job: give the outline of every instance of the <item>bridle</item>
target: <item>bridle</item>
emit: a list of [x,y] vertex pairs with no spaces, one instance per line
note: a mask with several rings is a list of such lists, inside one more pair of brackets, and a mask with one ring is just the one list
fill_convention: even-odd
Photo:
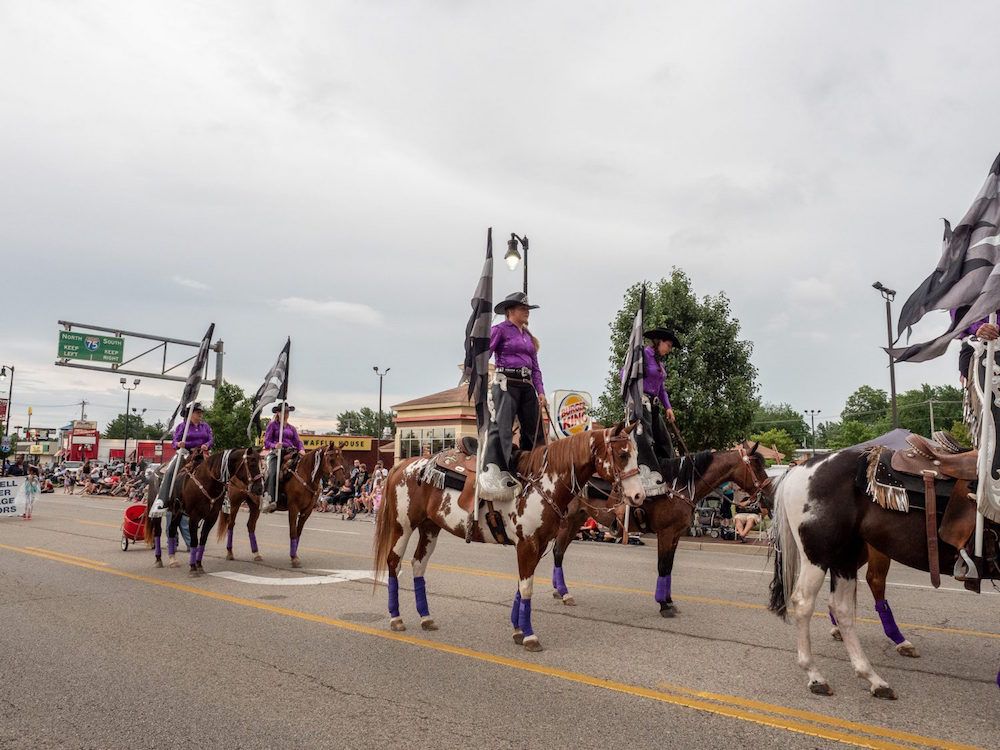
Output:
[[758,479],[754,468],[752,464],[751,454],[741,445],[739,449],[740,456],[754,482],[753,487],[748,492],[748,494],[755,497],[759,502],[766,497],[768,492],[773,489],[773,481],[771,477],[765,475],[764,479]]
[[241,470],[246,468],[248,489],[258,481],[263,481],[263,471],[259,469],[260,464],[258,456],[258,472],[255,476],[251,474],[248,458],[250,450],[244,449],[239,463],[234,471],[230,471],[229,464],[232,449],[228,449],[221,454],[221,458],[218,476],[213,476],[211,464],[208,464],[208,479],[214,482],[222,484],[222,489],[218,495],[214,497],[209,493],[201,482],[196,476],[194,470],[188,472],[188,477],[208,500],[212,505],[227,494],[231,479],[237,478]]
[[[299,475],[299,468],[303,465],[301,461],[291,475],[295,479],[310,492],[315,492],[317,488],[316,484],[316,480],[320,473],[320,468],[323,462],[327,460],[326,448],[318,448],[315,459],[316,463],[313,469],[311,478],[308,482]],[[339,472],[346,472],[345,466],[338,462],[334,464],[329,473],[331,478]]]

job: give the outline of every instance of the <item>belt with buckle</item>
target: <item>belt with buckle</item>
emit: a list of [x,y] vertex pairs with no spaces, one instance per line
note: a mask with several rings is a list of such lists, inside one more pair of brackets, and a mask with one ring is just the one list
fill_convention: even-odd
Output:
[[507,377],[511,377],[524,380],[530,379],[532,373],[531,368],[526,367],[516,368],[497,368],[497,371]]

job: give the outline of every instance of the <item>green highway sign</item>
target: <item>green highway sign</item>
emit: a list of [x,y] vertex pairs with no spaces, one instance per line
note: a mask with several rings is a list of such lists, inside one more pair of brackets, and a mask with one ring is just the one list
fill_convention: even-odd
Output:
[[81,359],[116,364],[122,364],[124,343],[121,337],[110,337],[65,330],[59,332],[58,352],[57,356],[61,359]]

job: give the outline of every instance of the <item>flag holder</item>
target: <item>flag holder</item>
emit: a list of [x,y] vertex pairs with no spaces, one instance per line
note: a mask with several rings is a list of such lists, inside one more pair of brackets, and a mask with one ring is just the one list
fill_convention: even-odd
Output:
[[281,471],[281,455],[282,451],[287,412],[287,400],[283,400],[279,402],[280,414],[280,425],[279,438],[275,450],[275,471],[274,492],[272,496],[272,502],[277,505]]

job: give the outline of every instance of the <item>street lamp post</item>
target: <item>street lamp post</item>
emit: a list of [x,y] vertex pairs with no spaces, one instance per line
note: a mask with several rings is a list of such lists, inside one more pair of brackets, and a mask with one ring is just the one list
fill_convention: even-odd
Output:
[[[892,320],[891,303],[895,297],[896,291],[888,288],[877,281],[872,285],[881,294],[885,301],[886,307],[886,316],[888,347],[891,351],[893,341],[892,332]],[[890,351],[889,358],[892,422],[893,429],[899,427],[894,365],[894,359]]]
[[3,432],[3,437],[9,434],[10,423],[12,391],[15,369],[12,365],[0,366],[0,383],[8,378],[8,369],[9,371],[8,395],[6,407],[6,415]]
[[120,380],[121,387],[127,392],[127,399],[125,417],[125,430],[123,452],[123,461],[128,462],[127,444],[129,436],[129,423],[130,401],[131,392],[137,388],[140,383],[140,379],[134,379],[132,387],[128,387],[126,378],[122,377]]
[[386,368],[384,372],[380,372],[377,365],[373,366],[373,370],[379,378],[379,395],[376,437],[376,446],[382,435],[382,408],[383,386],[383,378],[392,368]]
[[519,236],[515,233],[511,233],[511,237],[508,243],[508,249],[504,257],[505,262],[512,271],[516,269],[518,262],[522,260],[522,256],[518,249],[518,243],[523,250],[523,292],[526,296],[528,292],[528,256],[529,242],[527,236]]
[[816,415],[821,413],[821,410],[806,410],[806,414],[810,415],[811,422],[812,442],[812,452],[814,457],[816,452],[816,440],[815,421]]

